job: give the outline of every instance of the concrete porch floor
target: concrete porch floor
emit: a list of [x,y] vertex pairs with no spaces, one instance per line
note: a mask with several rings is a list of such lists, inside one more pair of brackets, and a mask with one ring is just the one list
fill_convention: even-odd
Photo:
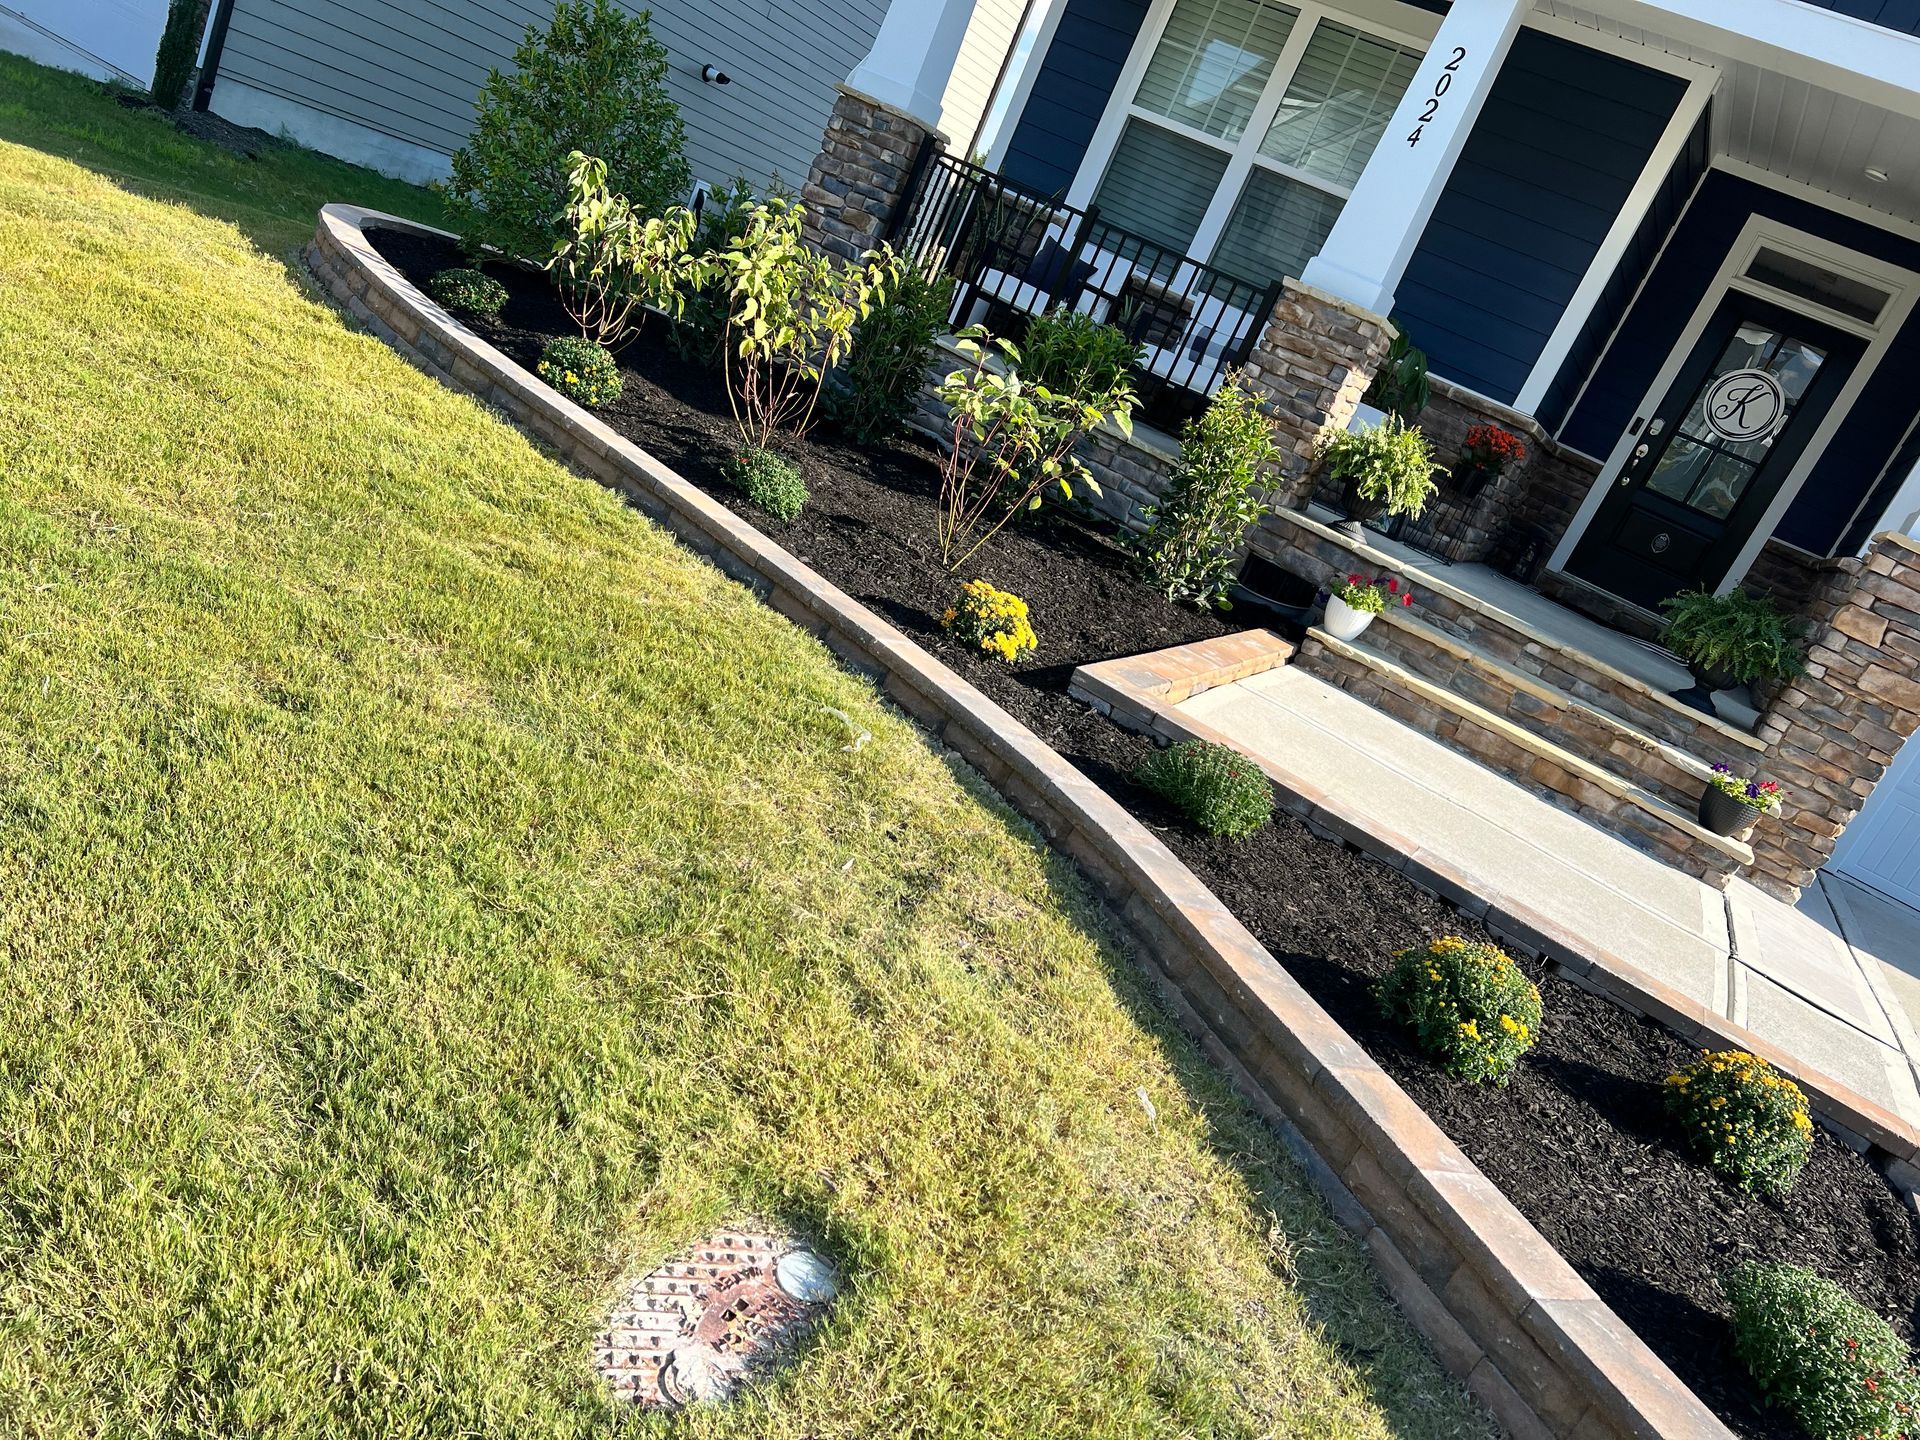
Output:
[[1177,708],[1221,732],[1275,771],[1322,791],[1337,787],[1342,802],[1471,875],[1487,876],[1559,925],[1582,935],[1919,1125],[1915,1030],[1920,1026],[1920,953],[1878,896],[1835,878],[1792,908],[1737,879],[1723,895],[1340,690],[1291,666],[1189,698]]

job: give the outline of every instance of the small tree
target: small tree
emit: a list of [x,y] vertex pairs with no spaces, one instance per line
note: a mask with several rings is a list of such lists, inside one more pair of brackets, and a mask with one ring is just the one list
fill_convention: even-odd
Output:
[[1149,527],[1140,544],[1146,571],[1168,599],[1225,608],[1240,545],[1245,532],[1269,507],[1255,489],[1264,467],[1278,463],[1283,452],[1273,439],[1273,419],[1236,373],[1229,374],[1202,416],[1186,424],[1180,455],[1163,505],[1145,513]]
[[545,266],[556,276],[564,303],[586,338],[601,346],[616,346],[638,327],[632,317],[649,305],[677,314],[686,293],[710,267],[706,261],[689,254],[696,224],[692,211],[676,205],[663,216],[644,220],[635,215],[626,198],[608,190],[606,166],[599,159],[574,151],[569,157],[569,198],[564,212],[565,228]]
[[194,71],[212,0],[170,0],[166,21],[158,47],[150,95],[155,104],[170,111],[179,106]]
[[944,276],[931,279],[909,266],[888,302],[875,308],[853,331],[848,358],[832,378],[828,405],[836,421],[856,440],[870,444],[892,439],[903,429],[928,378],[938,337],[946,328],[953,295],[953,280]]
[[468,141],[452,158],[450,179],[441,186],[449,212],[471,249],[492,244],[513,255],[535,260],[552,252],[566,198],[570,152],[594,155],[605,163],[608,185],[642,215],[655,215],[685,196],[690,185],[682,121],[667,88],[667,51],[651,34],[648,11],[632,16],[608,0],[561,0],[545,33],[530,25],[508,72],[491,71],[478,99],[474,129]]
[[776,196],[752,208],[743,229],[715,259],[727,281],[729,302],[725,354],[729,395],[742,437],[749,446],[765,448],[780,427],[803,437],[811,427],[826,372],[845,354],[852,332],[897,286],[904,263],[888,248],[868,253],[858,265],[844,265],[807,245],[802,237],[805,208]]
[[991,341],[1004,363],[996,368],[981,342],[989,338],[981,327],[970,327],[957,337],[960,350],[974,359],[973,369],[951,372],[939,391],[952,416],[952,442],[942,468],[939,533],[942,555],[950,569],[957,569],[1020,511],[1039,507],[1047,490],[1055,487],[1070,500],[1075,481],[1101,493],[1088,468],[1073,452],[1080,439],[1103,420],[1111,419],[1130,436],[1134,394],[1128,381],[1117,379],[1105,390],[1085,396],[1059,394],[1025,381],[1019,372],[1020,351],[1004,338]]

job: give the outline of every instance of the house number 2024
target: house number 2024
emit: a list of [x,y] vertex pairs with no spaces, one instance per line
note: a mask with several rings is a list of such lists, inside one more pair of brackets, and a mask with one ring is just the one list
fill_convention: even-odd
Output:
[[1456,73],[1469,54],[1466,48],[1456,46],[1449,61],[1437,77],[1431,94],[1422,106],[1416,127],[1407,137],[1406,143],[1412,147],[1421,142],[1427,124],[1437,118],[1442,99],[1450,91]]

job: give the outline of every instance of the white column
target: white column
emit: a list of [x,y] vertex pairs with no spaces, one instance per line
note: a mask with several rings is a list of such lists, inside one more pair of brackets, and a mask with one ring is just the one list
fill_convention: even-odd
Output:
[[1389,314],[1404,271],[1524,18],[1532,0],[1454,0],[1413,80],[1319,254],[1303,269],[1302,282],[1378,314]]
[[891,0],[869,55],[854,68],[846,83],[850,89],[921,121],[929,130],[938,128],[945,90],[955,66],[973,13],[975,0]]

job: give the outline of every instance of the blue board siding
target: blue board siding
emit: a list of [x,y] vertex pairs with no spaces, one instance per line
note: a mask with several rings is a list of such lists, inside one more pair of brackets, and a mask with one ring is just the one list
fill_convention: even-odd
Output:
[[1684,80],[1529,29],[1518,36],[1399,287],[1394,318],[1427,353],[1434,373],[1507,403],[1516,398],[1685,93]]
[[1806,0],[1810,4],[1851,17],[1868,21],[1893,30],[1920,36],[1920,0]]
[[1014,131],[1000,170],[1009,178],[1046,194],[1063,193],[1072,183],[1141,28],[1149,0],[1068,0]]
[[[1613,449],[1750,216],[1758,214],[1897,265],[1920,272],[1920,244],[1723,171],[1711,171],[1561,433],[1560,439],[1586,453],[1605,456]],[[1878,367],[1774,534],[1778,539],[1818,554],[1830,553],[1901,440],[1913,415],[1911,376],[1920,365],[1920,317],[1909,321]]]
[[1671,168],[1634,237],[1594,307],[1590,321],[1580,333],[1538,409],[1537,418],[1552,431],[1563,422],[1584,381],[1615,332],[1711,162],[1711,110],[1703,113],[1687,144]]

